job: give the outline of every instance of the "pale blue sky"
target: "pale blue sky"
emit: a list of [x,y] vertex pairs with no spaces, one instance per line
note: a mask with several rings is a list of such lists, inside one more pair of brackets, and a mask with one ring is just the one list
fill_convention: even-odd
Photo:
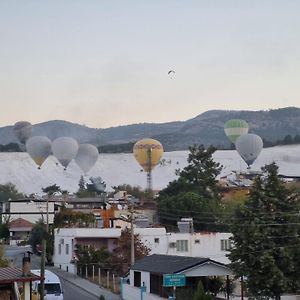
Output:
[[[94,127],[105,127],[144,122],[163,122],[189,119],[209,109],[248,109],[255,110],[291,106],[300,106],[300,1],[277,0],[234,0],[179,1],[151,0],[120,1],[108,0],[45,0],[27,1],[0,0],[0,91],[1,111],[0,126],[12,124],[21,119],[36,123],[54,119],[62,119]],[[170,69],[175,70],[176,76],[171,80],[167,74]]]

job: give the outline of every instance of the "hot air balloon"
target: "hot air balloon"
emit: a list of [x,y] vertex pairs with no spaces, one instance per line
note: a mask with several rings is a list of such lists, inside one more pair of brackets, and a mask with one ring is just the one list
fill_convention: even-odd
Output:
[[93,145],[89,144],[81,144],[78,149],[77,156],[76,154],[75,160],[78,165],[82,170],[85,174],[94,166],[98,159],[99,155],[98,149]]
[[151,172],[154,167],[158,164],[163,154],[163,147],[159,141],[153,139],[147,138],[148,139],[143,139],[139,141],[135,144],[133,148],[133,152],[134,156],[137,161],[147,173],[147,184],[148,190],[152,190],[152,181]]
[[34,136],[30,138],[29,138],[26,143],[26,150],[27,152],[38,166],[39,170],[43,163],[51,153],[51,140],[48,138],[44,136]]
[[15,122],[13,129],[15,135],[18,139],[21,144],[25,144],[27,140],[31,137],[32,133],[32,124],[26,121],[20,121],[16,123]]
[[246,135],[241,135],[236,141],[236,149],[239,154],[243,159],[249,167],[250,167],[259,155],[262,150],[263,146],[263,142],[261,138],[258,135],[254,134],[244,134]]
[[76,157],[78,150],[78,144],[76,140],[70,137],[60,137],[55,139],[52,143],[52,150],[53,154],[57,159],[65,168],[65,171],[71,160]]
[[169,78],[173,79],[175,76],[175,71],[174,70],[170,70],[169,72],[168,70],[168,74]]
[[225,123],[224,128],[225,133],[229,140],[234,144],[235,144],[238,137],[244,134],[247,134],[248,132],[249,127],[247,122],[243,120],[239,119],[233,119],[229,120]]

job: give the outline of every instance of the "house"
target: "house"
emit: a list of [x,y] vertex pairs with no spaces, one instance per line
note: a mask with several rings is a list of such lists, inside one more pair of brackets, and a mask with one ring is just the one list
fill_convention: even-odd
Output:
[[76,251],[79,246],[86,247],[93,246],[98,249],[104,246],[111,252],[116,246],[116,241],[120,238],[121,234],[121,229],[115,228],[62,228],[60,229],[55,229],[54,248],[54,252],[53,259],[54,265],[62,269],[75,274],[77,273],[76,266]]
[[29,239],[29,236],[32,229],[33,225],[32,223],[22,218],[17,218],[19,219],[13,220],[9,223],[10,241],[10,245],[17,245],[18,243]]
[[0,268],[0,299],[3,300],[20,299],[19,285],[21,286],[22,292],[22,300],[31,300],[31,284],[33,281],[37,281],[41,279],[41,277],[35,275],[30,272],[30,257],[23,257],[23,268],[21,269],[14,267],[6,267]]
[[[10,200],[6,203],[3,204],[2,211],[3,212],[2,216],[2,220],[9,218],[11,220],[15,220],[21,218],[31,223],[35,223],[41,219],[46,223],[47,221],[47,214],[48,216],[48,220],[49,224],[53,224],[54,217],[55,213],[59,211],[60,204],[54,200],[49,200],[42,198],[38,199],[34,198],[27,198],[21,199]],[[47,211],[47,205],[48,207],[48,214]]]
[[[192,233],[188,232],[168,233],[164,227],[149,227],[141,228],[134,226],[134,233],[138,234],[143,244],[150,248],[150,254],[159,254],[198,257],[208,257],[222,263],[230,263],[226,256],[230,247],[230,233],[218,233],[206,232]],[[116,246],[116,241],[121,237],[121,228],[63,228],[55,230],[54,247],[54,252],[53,261],[56,266],[73,273],[77,272],[75,265],[77,246],[93,246],[97,249],[104,246],[111,252]]]
[[[130,277],[129,283],[122,281],[122,299],[127,300],[137,300],[142,299],[147,300],[162,299],[166,298],[174,293],[174,288],[166,287],[171,285],[164,283],[164,277],[170,275],[176,278],[184,278],[184,282],[178,284],[187,288],[195,288],[201,277],[212,276],[224,276],[228,285],[228,277],[234,274],[232,272],[226,265],[208,258],[198,257],[177,256],[165,255],[159,255],[155,254],[143,258],[135,263],[131,268],[129,277]],[[227,292],[227,299],[229,299],[229,295]],[[176,285],[179,283],[174,283],[172,284]],[[141,298],[141,293],[144,296]]]
[[209,232],[181,233],[167,233],[165,228],[152,228],[156,231],[148,231],[147,228],[136,228],[135,232],[139,234],[142,242],[151,249],[150,254],[160,254],[195,257],[208,257],[222,263],[227,264],[230,262],[226,255],[228,254],[231,246],[230,238],[232,235],[231,233]]

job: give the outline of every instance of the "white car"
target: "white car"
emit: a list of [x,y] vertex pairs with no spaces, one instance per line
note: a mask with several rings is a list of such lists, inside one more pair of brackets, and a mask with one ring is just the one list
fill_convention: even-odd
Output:
[[[48,270],[45,270],[45,286],[44,291],[45,289],[45,295],[44,299],[47,300],[63,300],[63,293],[60,280],[58,276],[52,272]],[[38,295],[39,294],[40,286],[40,281],[34,281],[32,285],[32,289],[34,294]],[[38,276],[40,276],[40,270],[31,270],[32,273]]]

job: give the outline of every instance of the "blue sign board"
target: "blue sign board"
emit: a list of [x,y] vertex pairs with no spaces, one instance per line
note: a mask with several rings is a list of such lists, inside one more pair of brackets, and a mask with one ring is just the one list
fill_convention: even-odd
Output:
[[183,274],[164,274],[163,277],[163,286],[166,287],[172,287],[177,286],[175,287],[185,286],[186,284],[186,276]]

